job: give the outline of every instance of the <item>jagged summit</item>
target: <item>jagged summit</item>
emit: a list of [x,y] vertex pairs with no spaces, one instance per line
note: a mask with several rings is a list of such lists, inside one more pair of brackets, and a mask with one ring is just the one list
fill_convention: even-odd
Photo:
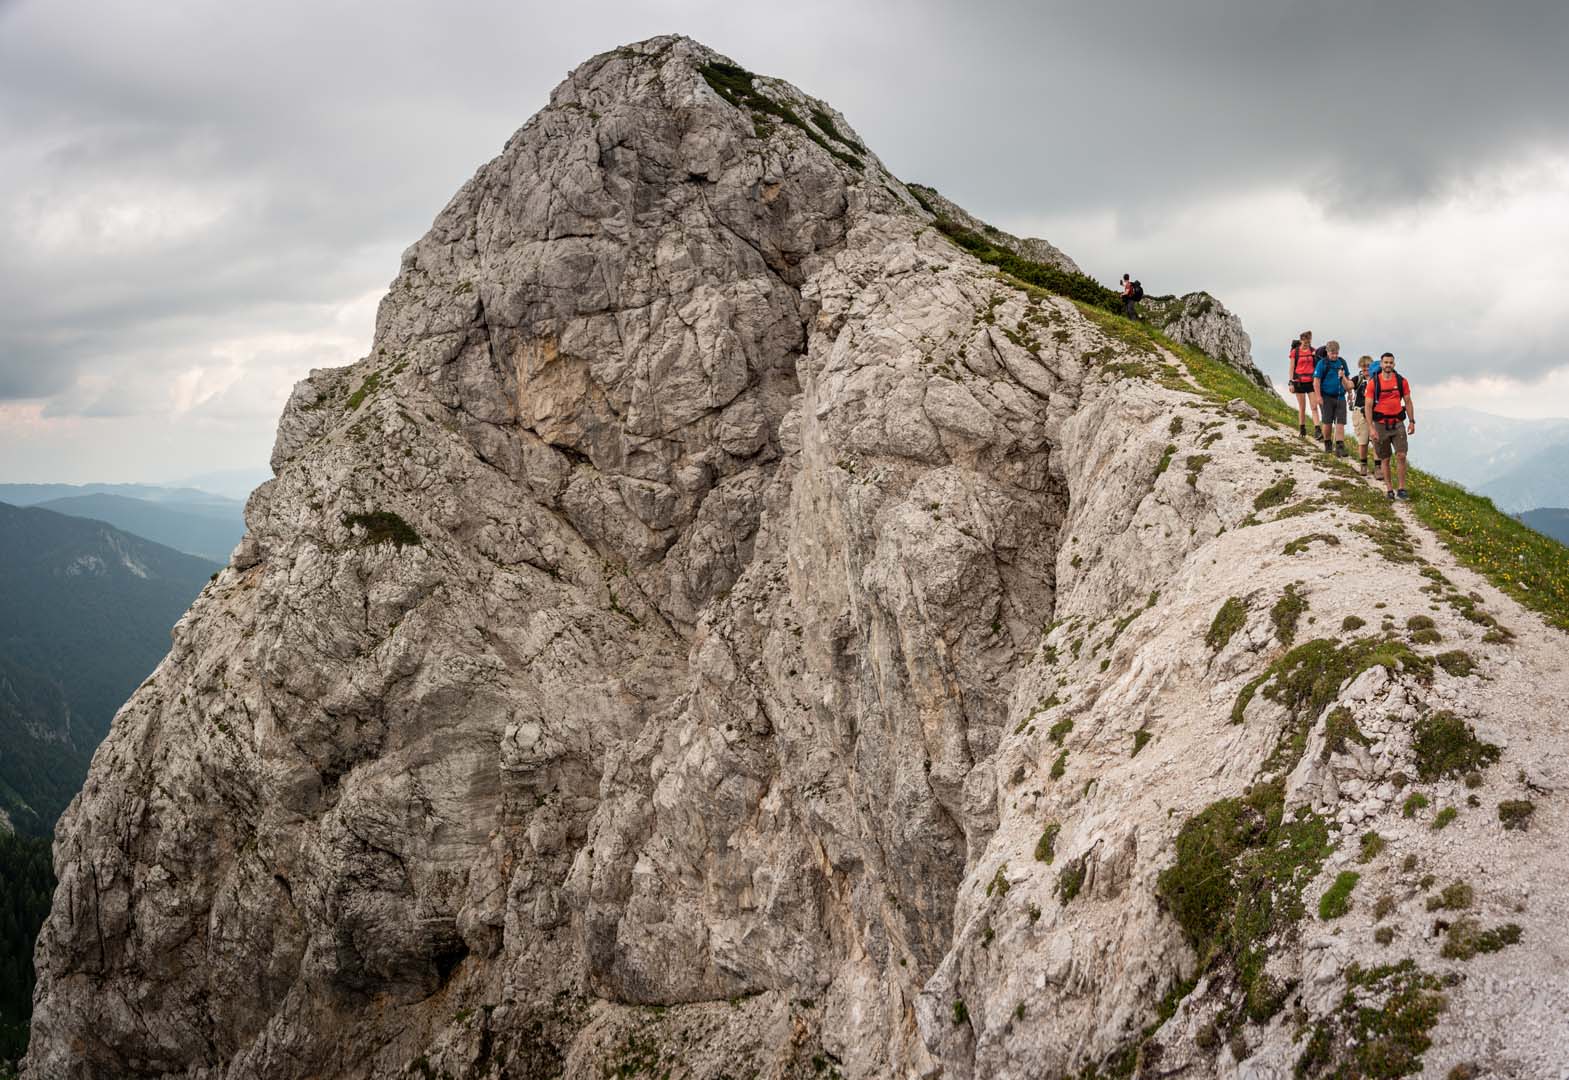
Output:
[[[1271,422],[1280,405],[1231,365],[971,257],[828,104],[674,36],[608,52],[579,67],[405,254],[364,360],[302,381],[281,419],[270,480],[249,501],[247,538],[177,628],[169,657],[120,713],[56,839],[60,887],[42,939],[29,1077],[1036,1077],[1096,1070],[1258,1077],[1365,1071],[1367,1049],[1439,1072],[1469,1058],[1532,1075],[1565,1056],[1556,932],[1566,920],[1562,638],[1455,561],[1410,520]],[[1434,938],[1427,896],[1461,907]],[[1435,841],[1439,806],[1460,811]]]

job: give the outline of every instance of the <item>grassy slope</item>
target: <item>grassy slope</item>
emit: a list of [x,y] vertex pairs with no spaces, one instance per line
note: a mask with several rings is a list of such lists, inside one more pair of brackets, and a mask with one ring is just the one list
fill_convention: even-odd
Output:
[[[1527,608],[1538,612],[1549,625],[1569,631],[1569,549],[1498,510],[1491,501],[1414,468],[1410,473],[1411,507],[1417,518],[1431,530],[1460,563],[1480,573]],[[1083,312],[1111,336],[1145,352],[1157,346],[1177,356],[1208,395],[1222,402],[1238,397],[1257,408],[1264,417],[1294,429],[1297,414],[1280,396],[1259,386],[1234,369],[1188,345],[1176,343],[1148,324],[1122,318],[1077,280],[1059,284],[1057,279],[1070,276],[984,244],[955,239],[957,244],[986,262],[1000,267],[1015,285],[1069,295]]]

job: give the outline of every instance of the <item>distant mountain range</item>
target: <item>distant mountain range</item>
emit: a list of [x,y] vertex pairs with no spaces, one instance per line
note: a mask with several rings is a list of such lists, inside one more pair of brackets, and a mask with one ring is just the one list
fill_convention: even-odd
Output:
[[1461,484],[1473,492],[1490,497],[1499,508],[1511,514],[1542,507],[1569,507],[1569,419],[1516,420],[1463,408],[1437,408],[1421,410],[1418,434],[1412,438],[1411,453],[1413,464]]
[[1553,538],[1564,544],[1569,546],[1569,509],[1561,508],[1543,508],[1524,512],[1518,515],[1519,519],[1535,530]]
[[272,474],[269,469],[232,469],[203,473],[187,477],[177,483],[176,487],[193,488],[238,500],[243,503],[257,486],[271,478]]
[[94,519],[170,548],[223,563],[245,532],[242,502],[193,488],[172,488],[135,484],[0,484],[0,501],[16,506],[37,506],[76,517]]
[[102,523],[44,509],[0,504],[0,807],[18,832],[46,835],[82,782],[89,759],[107,731],[112,716],[169,649],[169,631],[219,566]]
[[241,504],[230,502],[219,504],[158,503],[117,495],[95,494],[56,499],[36,504],[41,508],[76,517],[103,521],[125,531],[185,553],[196,555],[218,562],[225,562],[245,532]]

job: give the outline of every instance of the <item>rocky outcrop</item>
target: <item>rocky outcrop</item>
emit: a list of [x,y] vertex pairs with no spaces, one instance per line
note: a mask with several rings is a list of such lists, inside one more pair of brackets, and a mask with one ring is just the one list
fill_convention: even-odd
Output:
[[1191,346],[1242,371],[1262,387],[1272,387],[1268,376],[1254,365],[1251,355],[1251,341],[1239,318],[1209,293],[1200,291],[1180,296],[1146,297],[1139,305],[1140,314],[1174,340]]
[[[1431,1071],[1470,1058],[1531,1068],[1566,1050],[1553,1003],[1568,968],[1552,944],[1565,916],[1561,641],[1417,536],[1404,517],[1201,386],[1191,365],[1061,298],[1011,284],[952,246],[832,108],[681,38],[659,38],[591,59],[461,192],[404,258],[364,361],[301,382],[280,425],[272,480],[250,499],[247,540],[177,628],[171,654],[119,715],[56,839],[60,888],[41,942],[30,1077],[1042,1076],[1104,1066],[1156,1075],[1287,1076],[1310,1050],[1308,1076],[1356,1059],[1370,1036],[1343,1007],[1352,961],[1413,964],[1355,985],[1382,1009],[1398,976]],[[1446,960],[1424,909],[1424,876],[1472,878],[1478,931],[1512,920],[1533,949]],[[1471,670],[1408,648],[1339,654],[1340,620],[1427,613],[1448,644],[1466,649]],[[1485,728],[1476,790],[1422,770],[1417,720],[1444,711]],[[1305,918],[1375,826],[1387,840],[1342,919]],[[1486,800],[1437,834],[1384,789]],[[1503,832],[1494,805],[1530,795],[1529,830]],[[1325,638],[1305,673],[1291,639]],[[1516,631],[1485,638],[1484,604]],[[1345,584],[1377,577],[1381,608]]]
[[[1147,296],[1139,305],[1140,316],[1161,330],[1171,340],[1192,346],[1242,372],[1261,387],[1271,388],[1271,381],[1252,361],[1250,339],[1238,317],[1207,292],[1195,292],[1180,296]],[[1016,237],[975,216],[929,187],[911,183],[906,189],[931,216],[947,228],[978,236],[994,247],[1048,267],[1078,275],[1084,273],[1070,257],[1043,239]]]
[[952,223],[963,230],[980,234],[996,245],[1023,257],[1071,273],[1083,273],[1079,266],[1066,254],[1042,238],[1020,238],[976,217],[931,187],[909,183],[908,190],[929,214]]

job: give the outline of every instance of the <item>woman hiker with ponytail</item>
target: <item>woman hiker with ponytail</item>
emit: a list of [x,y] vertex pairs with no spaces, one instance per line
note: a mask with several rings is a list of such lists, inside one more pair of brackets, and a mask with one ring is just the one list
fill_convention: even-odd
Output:
[[1320,422],[1319,405],[1314,386],[1314,373],[1317,362],[1312,344],[1312,331],[1303,331],[1298,340],[1293,342],[1289,355],[1288,382],[1297,400],[1299,416],[1299,434],[1306,436],[1306,415],[1310,407],[1313,416],[1315,441],[1322,440],[1323,434]]

